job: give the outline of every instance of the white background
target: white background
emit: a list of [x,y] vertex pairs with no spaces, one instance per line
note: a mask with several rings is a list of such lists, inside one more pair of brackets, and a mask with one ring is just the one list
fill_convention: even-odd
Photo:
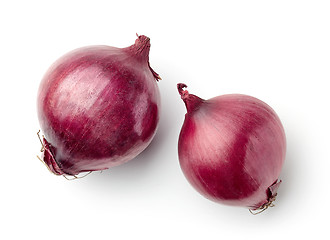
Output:
[[[0,212],[0,239],[229,239],[283,239],[320,236],[329,237],[328,227],[330,190],[329,128],[330,118],[329,110],[330,50],[330,1],[235,1],[123,1],[36,1],[0,1],[0,71],[1,137]],[[150,64],[164,79],[158,83],[162,96],[162,109],[159,131],[149,148],[129,163],[100,173],[94,173],[83,179],[71,181],[50,174],[36,157],[41,147],[36,135],[39,125],[36,113],[36,96],[39,83],[48,66],[64,53],[80,46],[103,44],[125,48],[135,42],[135,33],[148,35],[151,39]],[[251,215],[247,209],[216,204],[200,196],[188,183],[180,170],[177,154],[177,140],[184,117],[185,107],[177,92],[176,85],[179,81],[186,83],[189,91],[207,99],[224,93],[242,93],[255,96],[271,105],[281,118],[287,134],[287,156],[281,177],[283,181],[274,207],[257,216]]]

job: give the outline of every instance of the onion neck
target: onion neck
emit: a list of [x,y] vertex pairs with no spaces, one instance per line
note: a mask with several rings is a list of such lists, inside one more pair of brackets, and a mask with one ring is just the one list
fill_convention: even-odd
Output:
[[205,100],[198,97],[198,96],[191,94],[186,90],[182,90],[188,86],[186,84],[180,83],[178,84],[177,85],[178,91],[181,96],[181,98],[184,102],[188,113],[194,112],[194,111],[198,110],[203,102],[205,102]]
[[124,49],[125,50],[132,56],[140,62],[143,63],[147,63],[148,66],[156,81],[161,80],[161,77],[150,67],[149,60],[150,42],[150,38],[144,35],[137,35],[138,38],[136,40],[134,44]]
[[135,57],[140,61],[145,62],[149,62],[150,41],[150,40],[151,39],[146,36],[142,35],[137,35],[138,38],[136,40],[134,44],[126,48],[126,49],[131,55]]

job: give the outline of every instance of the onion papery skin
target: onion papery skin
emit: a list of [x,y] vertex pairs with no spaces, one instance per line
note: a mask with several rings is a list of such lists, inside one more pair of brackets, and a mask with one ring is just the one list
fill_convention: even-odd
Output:
[[286,147],[285,133],[279,118],[272,108],[260,100],[250,96],[238,94],[231,94],[215,97],[208,100],[204,100],[184,90],[185,84],[178,84],[178,89],[187,109],[184,122],[179,137],[178,150],[180,165],[185,176],[193,187],[201,194],[210,200],[227,205],[247,207],[252,210],[266,208],[274,199],[281,181],[278,180],[285,159]]
[[119,165],[132,159],[147,147],[155,135],[159,119],[160,103],[160,95],[157,82],[160,77],[150,68],[149,61],[150,38],[140,35],[133,46],[125,48],[119,48],[107,46],[90,46],[77,49],[68,53],[56,61],[46,73],[40,84],[37,100],[38,118],[44,135],[42,159],[51,171],[58,175],[76,175],[83,172],[102,170]]

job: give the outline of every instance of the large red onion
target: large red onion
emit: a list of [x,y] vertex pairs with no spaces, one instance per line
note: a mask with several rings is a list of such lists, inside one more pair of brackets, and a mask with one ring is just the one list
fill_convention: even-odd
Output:
[[280,121],[273,109],[263,102],[251,96],[236,94],[223,95],[208,100],[204,100],[183,90],[187,85],[178,83],[178,90],[186,106],[187,110],[179,138],[178,149],[180,164],[187,179],[197,191],[209,199],[223,204],[246,207],[252,210],[263,210],[272,205],[281,181],[278,180],[285,157],[286,147],[286,142],[284,130]]
[[52,172],[58,175],[64,174],[71,175],[76,175],[82,172],[106,169],[123,163],[132,159],[147,147],[155,134],[159,119],[160,95],[156,80],[160,79],[159,75],[152,70],[149,63],[150,38],[140,35],[134,45],[126,48],[118,48],[107,46],[93,46],[77,49],[65,55],[54,63],[43,78],[39,90],[37,102],[38,115],[42,130],[44,134],[42,159]]

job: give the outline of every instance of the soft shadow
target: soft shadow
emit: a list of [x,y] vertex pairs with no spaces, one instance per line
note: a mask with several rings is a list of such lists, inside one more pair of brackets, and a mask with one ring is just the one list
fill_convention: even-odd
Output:
[[[303,192],[299,191],[304,187],[302,186],[304,181],[302,178],[304,166],[303,165],[303,152],[302,150],[303,146],[301,139],[298,134],[295,133],[295,129],[291,129],[286,131],[287,141],[287,152],[285,161],[280,177],[282,183],[279,189],[278,196],[275,202],[275,208],[277,207],[283,209],[294,208],[296,204],[292,204],[292,199],[300,199],[304,197],[299,195]],[[283,208],[279,207],[283,204]]]
[[105,170],[101,172],[95,172],[88,176],[88,183],[92,185],[104,185],[106,188],[116,182],[127,183],[134,182],[138,179],[145,178],[148,174],[152,167],[156,162],[160,160],[158,153],[162,145],[164,135],[167,132],[162,130],[162,124],[160,124],[157,132],[154,138],[147,148],[136,157],[128,162],[118,166]]

